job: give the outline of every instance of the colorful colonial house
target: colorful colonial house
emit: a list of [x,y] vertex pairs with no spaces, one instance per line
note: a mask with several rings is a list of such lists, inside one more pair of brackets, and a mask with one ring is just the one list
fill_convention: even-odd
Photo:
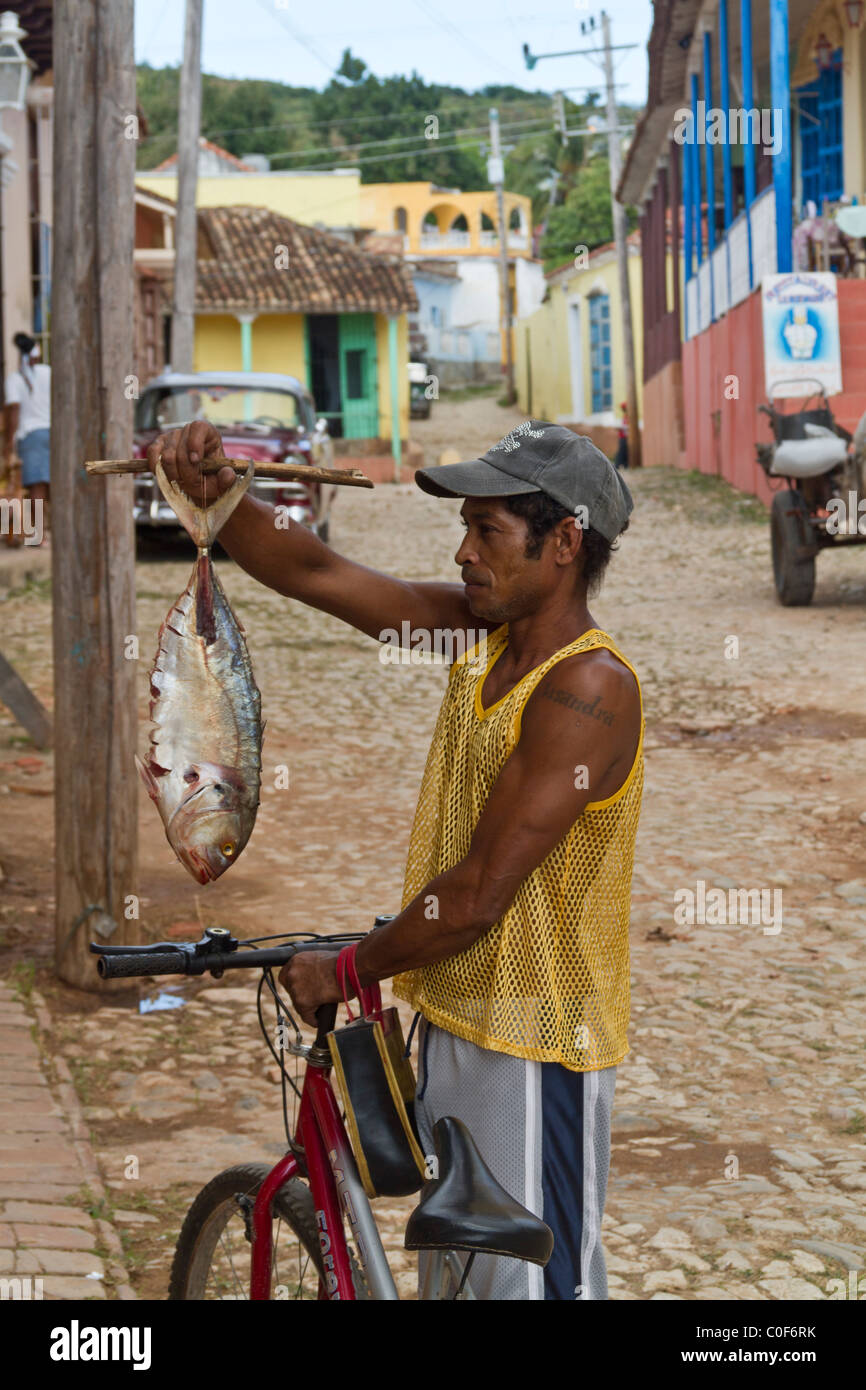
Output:
[[[268,207],[297,221],[334,228],[357,228],[360,224],[361,173],[358,167],[325,171],[309,170],[271,170],[268,157],[248,154],[241,159],[201,136],[197,169],[196,202],[199,207],[237,206]],[[136,182],[139,187],[172,200],[177,198],[177,157],[175,153],[154,169],[137,173]]]
[[[267,208],[199,208],[194,370],[278,372],[297,377],[311,389],[319,414],[326,417],[335,440],[387,440],[386,448],[399,452],[409,435],[408,315],[418,308],[410,273],[401,255],[373,254],[333,234],[295,222]],[[143,380],[168,366],[172,299],[174,203],[141,189],[136,189],[137,369]]]
[[199,245],[194,370],[234,370],[289,373],[304,381],[312,392],[320,415],[327,417],[334,438],[406,440],[408,433],[409,386],[408,365],[408,314],[418,307],[411,276],[401,256],[373,255],[332,234],[293,221],[266,208],[230,207],[198,209]]
[[[646,110],[638,125],[619,185],[619,200],[642,208],[643,286],[644,461],[678,464],[722,475],[741,489],[768,497],[768,484],[755,459],[755,440],[769,438],[769,425],[756,409],[765,399],[761,285],[764,276],[827,269],[836,274],[843,390],[830,401],[839,422],[852,429],[866,405],[866,291],[863,240],[843,235],[853,207],[866,199],[866,49],[861,0],[656,0],[649,46],[649,90]],[[680,274],[664,274],[670,254]]]
[[[446,385],[473,378],[498,376],[504,356],[504,333],[501,306],[500,234],[495,190],[467,192],[417,181],[410,182],[361,185],[361,219],[364,226],[401,235],[406,259],[413,270],[419,308],[410,325],[426,361]],[[513,319],[533,312],[544,295],[543,269],[533,255],[530,198],[506,192],[504,198],[509,294]],[[512,352],[516,352],[517,334],[512,323]]]
[[[622,417],[621,405],[627,399],[620,287],[615,247],[611,242],[546,273],[547,290],[543,304],[532,314],[518,321],[515,377],[520,407],[529,415],[566,424],[589,436],[609,455],[616,453],[617,425]],[[640,232],[634,231],[628,238],[628,260],[634,331],[639,413],[641,408],[641,259]]]

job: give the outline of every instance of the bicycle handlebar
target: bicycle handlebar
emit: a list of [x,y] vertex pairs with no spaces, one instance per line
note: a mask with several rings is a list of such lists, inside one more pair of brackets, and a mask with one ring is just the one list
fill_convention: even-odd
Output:
[[[239,949],[245,942],[234,937],[227,928],[209,927],[197,943],[161,942],[136,946],[114,945],[90,942],[90,952],[98,956],[97,969],[102,979],[178,974],[189,975],[213,974],[217,979],[228,969],[262,969],[283,965],[300,951],[319,950],[333,950],[363,940],[367,933],[352,933],[294,941],[278,946],[258,948],[246,951]],[[381,914],[376,917],[373,930],[393,919],[392,915]]]

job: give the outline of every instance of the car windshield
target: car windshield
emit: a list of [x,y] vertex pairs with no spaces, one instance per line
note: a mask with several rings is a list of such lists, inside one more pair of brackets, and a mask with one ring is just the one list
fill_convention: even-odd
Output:
[[274,429],[293,429],[304,423],[302,404],[292,392],[266,388],[246,388],[201,383],[193,387],[159,387],[145,392],[139,403],[136,422],[139,429],[169,429],[181,426],[194,419],[205,418],[223,429],[230,427],[259,433]]

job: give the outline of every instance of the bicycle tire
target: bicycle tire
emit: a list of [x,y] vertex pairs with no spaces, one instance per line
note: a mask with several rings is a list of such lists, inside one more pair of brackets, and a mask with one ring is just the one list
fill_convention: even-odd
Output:
[[[270,1170],[266,1164],[246,1164],[230,1168],[215,1176],[197,1195],[187,1213],[179,1234],[171,1269],[168,1297],[170,1301],[207,1301],[205,1287],[215,1248],[232,1215],[241,1216],[241,1210],[235,1200],[238,1193],[254,1197]],[[291,1178],[278,1190],[272,1209],[275,1220],[284,1221],[306,1253],[312,1266],[310,1282],[317,1290],[319,1276],[324,1274],[313,1199],[306,1185],[297,1178]],[[223,1295],[228,1298],[248,1297],[248,1278],[245,1293]],[[317,1297],[316,1291],[307,1295],[297,1291],[293,1297]],[[234,1282],[239,1289],[244,1287],[237,1275]],[[220,1226],[219,1219],[223,1214],[225,1219]]]

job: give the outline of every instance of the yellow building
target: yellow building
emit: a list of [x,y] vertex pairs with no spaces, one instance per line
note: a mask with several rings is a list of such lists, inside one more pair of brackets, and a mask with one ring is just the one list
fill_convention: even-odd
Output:
[[[361,226],[361,195],[360,168],[350,168],[326,172],[304,171],[271,171],[240,160],[202,137],[200,147],[196,199],[198,207],[248,206],[265,207],[301,223],[344,228]],[[177,198],[177,158],[175,154],[154,170],[137,172],[136,186],[173,200]]]
[[[495,191],[467,192],[439,187],[431,183],[415,182],[362,185],[360,191],[361,224],[383,231],[398,231],[404,236],[404,252],[410,256],[445,254],[449,256],[498,254],[500,249],[497,222],[497,202]],[[508,255],[531,259],[531,201],[528,197],[505,192],[504,196]]]
[[[413,268],[420,310],[411,327],[424,343],[423,355],[446,385],[498,375],[505,358],[497,203],[495,191],[464,192],[417,181],[363,185],[361,189],[362,224],[402,238],[404,255]],[[541,301],[543,290],[542,264],[533,258],[531,200],[526,196],[504,193],[506,229],[507,282],[513,318],[532,312]],[[446,286],[442,277],[449,266],[453,272]],[[512,354],[517,344],[512,326]]]
[[[613,245],[606,245],[588,254],[585,264],[571,262],[548,273],[545,301],[536,312],[517,321],[516,383],[519,404],[528,415],[580,427],[581,432],[590,434],[604,451],[612,454],[616,443],[615,427],[621,417],[621,404],[626,398],[621,302],[616,255]],[[641,291],[641,258],[639,232],[629,236],[628,257],[639,409],[641,413],[642,345]]]
[[418,307],[410,274],[401,257],[368,254],[334,235],[292,221],[265,208],[230,207],[198,210],[199,254],[197,269],[194,371],[282,372],[299,378],[312,392],[319,415],[326,416],[335,439],[388,439],[397,460],[409,432],[408,313]]
[[[409,338],[407,314],[418,309],[410,272],[401,256],[365,252],[339,236],[289,220],[268,208],[199,208],[195,331],[193,370],[279,373],[296,377],[310,389],[319,415],[326,417],[335,440],[384,440],[398,462],[409,433]],[[174,204],[137,189],[135,270],[137,279],[136,332],[138,370],[145,379],[166,369],[174,266]]]

